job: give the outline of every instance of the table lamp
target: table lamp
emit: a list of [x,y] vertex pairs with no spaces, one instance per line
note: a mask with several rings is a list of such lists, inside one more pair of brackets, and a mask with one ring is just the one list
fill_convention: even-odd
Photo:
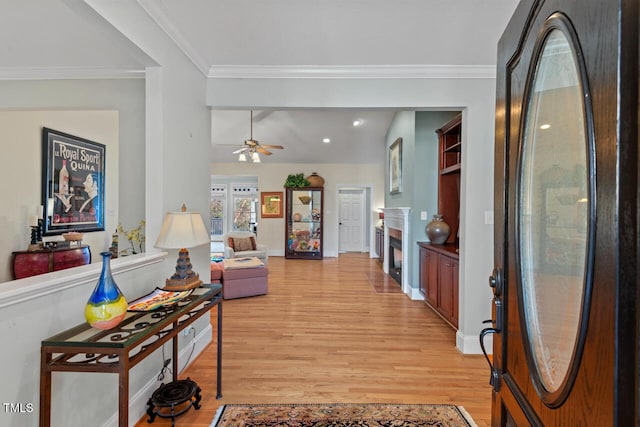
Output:
[[157,240],[154,247],[162,249],[179,249],[176,267],[175,274],[166,280],[165,290],[176,291],[188,290],[199,286],[203,282],[199,279],[199,275],[192,270],[192,266],[187,248],[191,248],[210,243],[210,238],[205,226],[202,218],[199,212],[187,212],[184,203],[181,212],[168,212],[163,223]]

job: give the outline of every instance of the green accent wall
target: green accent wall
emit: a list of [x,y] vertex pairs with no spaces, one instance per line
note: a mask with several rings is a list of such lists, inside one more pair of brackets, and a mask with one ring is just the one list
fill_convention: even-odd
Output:
[[[410,269],[409,277],[412,287],[417,288],[419,284],[419,254],[417,242],[428,240],[425,230],[426,225],[437,212],[438,182],[438,138],[435,131],[457,115],[460,111],[403,111],[395,115],[389,128],[386,139],[385,194],[385,207],[389,208],[398,207],[410,207],[410,230],[411,236],[406,237],[410,239],[409,246],[411,253],[409,260],[409,265],[404,267]],[[402,192],[397,194],[389,194],[389,148],[397,138],[402,138]],[[423,211],[427,212],[426,220],[420,219]]]

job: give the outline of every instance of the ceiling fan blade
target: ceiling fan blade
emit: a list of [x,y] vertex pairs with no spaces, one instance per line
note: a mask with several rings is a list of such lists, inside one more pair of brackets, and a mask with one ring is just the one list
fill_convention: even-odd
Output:
[[233,154],[238,154],[246,151],[250,149],[246,147],[242,147],[244,148],[241,148],[237,150],[233,151],[232,155]]
[[271,152],[263,148],[262,146],[258,145],[256,148],[257,151],[263,154],[268,156],[272,154]]
[[253,147],[259,144],[258,141],[251,139],[249,139],[244,141],[245,144]]
[[280,145],[273,145],[261,144],[262,148],[263,147],[274,149],[284,149],[284,147]]

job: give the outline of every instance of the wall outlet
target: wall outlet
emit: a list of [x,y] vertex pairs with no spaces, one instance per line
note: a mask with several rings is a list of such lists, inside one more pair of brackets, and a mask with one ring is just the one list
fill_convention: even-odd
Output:
[[428,211],[421,211],[421,220],[427,220],[428,217],[427,212]]
[[186,337],[190,335],[191,331],[192,328],[187,328],[183,330],[183,336]]

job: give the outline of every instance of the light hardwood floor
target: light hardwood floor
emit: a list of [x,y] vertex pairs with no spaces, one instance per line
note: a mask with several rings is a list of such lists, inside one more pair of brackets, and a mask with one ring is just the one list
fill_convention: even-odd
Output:
[[[387,403],[444,403],[464,406],[479,426],[490,426],[491,390],[489,384],[489,368],[481,355],[463,355],[455,348],[455,331],[421,301],[413,301],[403,294],[378,292],[397,286],[382,274],[379,263],[364,254],[344,254],[338,257],[321,260],[289,260],[279,257],[269,257],[269,295],[232,300],[223,302],[223,359],[222,400],[215,400],[215,341],[181,374],[181,378],[191,377],[203,390],[202,408],[196,411],[192,409],[175,420],[178,426],[209,426],[218,407],[227,403],[324,403],[331,402],[354,403],[378,402]],[[155,425],[170,425],[170,420],[156,418]],[[215,331],[216,309],[210,314]],[[136,426],[148,425],[145,417]]]

